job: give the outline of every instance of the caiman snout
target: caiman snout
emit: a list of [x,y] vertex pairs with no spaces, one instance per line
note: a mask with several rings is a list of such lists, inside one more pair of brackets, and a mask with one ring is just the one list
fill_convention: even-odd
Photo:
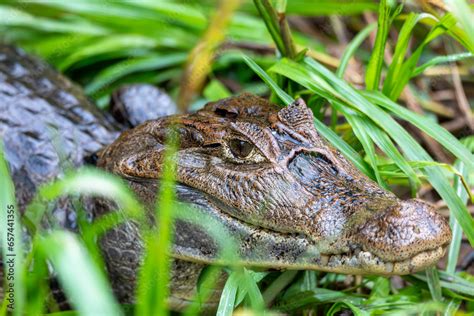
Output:
[[451,232],[447,221],[428,204],[416,199],[405,201],[398,198],[393,194],[378,187],[375,183],[361,175],[357,176],[343,165],[334,163],[335,159],[318,153],[302,153],[294,156],[288,167],[293,176],[313,197],[308,212],[314,214],[311,222],[305,230],[309,236],[321,244],[320,251],[327,259],[329,266],[346,266],[357,267],[358,271],[370,271],[382,274],[405,274],[421,270],[436,263],[444,254],[445,249],[451,238]]
[[444,255],[444,249],[451,238],[451,230],[446,220],[440,215],[428,204],[419,200],[410,200],[408,201],[400,201],[400,203],[375,216],[364,224],[362,224],[356,233],[355,238],[362,246],[363,250],[370,252],[386,262],[399,262],[410,260],[410,264],[414,267],[422,266],[426,267],[438,261]]

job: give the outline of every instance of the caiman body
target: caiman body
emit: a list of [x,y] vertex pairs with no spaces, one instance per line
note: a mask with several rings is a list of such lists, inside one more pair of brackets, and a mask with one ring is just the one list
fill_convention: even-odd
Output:
[[[437,262],[443,255],[451,235],[448,223],[427,204],[418,200],[402,201],[390,192],[384,190],[354,167],[349,161],[322,139],[314,127],[312,111],[300,100],[289,106],[281,108],[253,95],[245,94],[207,104],[203,109],[193,114],[167,116],[147,121],[125,132],[99,153],[98,166],[125,179],[141,200],[151,207],[155,200],[163,165],[165,142],[173,130],[179,137],[179,147],[173,158],[176,165],[176,190],[178,201],[190,205],[196,217],[215,224],[232,238],[237,247],[234,255],[244,266],[268,269],[312,269],[352,274],[374,274],[383,275],[406,274],[421,270]],[[199,223],[177,218],[174,227],[174,245],[171,253],[173,260],[170,304],[176,309],[182,308],[193,298],[199,274],[206,265],[220,262],[220,243],[210,231]],[[135,282],[144,249],[137,223],[129,222],[106,233],[100,242],[114,290],[122,302],[132,303],[134,299]],[[108,203],[99,201],[93,207],[96,217],[109,212]],[[219,293],[218,288],[209,305],[216,305]],[[16,131],[8,122],[0,121],[0,125]],[[118,129],[110,129],[110,137],[115,138]],[[23,182],[15,180],[16,188]],[[224,274],[220,280],[221,286],[225,280]],[[100,116],[91,111],[92,118]]]

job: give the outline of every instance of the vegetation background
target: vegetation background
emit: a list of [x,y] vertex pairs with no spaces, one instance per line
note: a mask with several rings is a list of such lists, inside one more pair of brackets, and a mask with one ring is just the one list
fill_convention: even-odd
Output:
[[[338,1],[283,0],[225,1],[98,1],[88,0],[28,2],[6,0],[0,4],[0,37],[39,55],[81,85],[100,108],[107,109],[112,90],[126,83],[149,82],[165,89],[174,97],[182,111],[198,109],[207,102],[245,91],[267,96],[280,105],[288,104],[296,97],[303,97],[314,112],[317,129],[361,170],[380,184],[403,197],[416,196],[431,202],[449,219],[453,230],[453,238],[446,258],[435,268],[409,276],[389,278],[372,276],[356,277],[315,271],[255,272],[236,265],[225,267],[229,275],[218,310],[219,315],[241,314],[282,313],[309,315],[439,314],[450,315],[474,312],[473,216],[474,126],[473,110],[474,88],[473,64],[474,42],[473,5],[464,0],[373,1],[356,0]],[[50,315],[165,315],[169,312],[166,307],[168,261],[166,254],[173,233],[168,230],[148,229],[149,246],[140,279],[136,306],[120,306],[112,295],[95,241],[104,228],[119,224],[120,219],[111,217],[100,223],[82,225],[79,237],[62,230],[47,231],[38,229],[31,240],[32,250],[25,258],[20,244],[15,251],[24,258],[16,272],[16,315],[35,315],[50,311]],[[100,194],[117,200],[128,217],[138,220],[144,209],[121,182],[96,170],[68,171],[66,178],[44,186],[30,212],[47,212],[45,201],[51,201],[63,194]],[[60,312],[48,292],[46,261],[53,266],[75,311]],[[173,190],[171,184],[162,190],[157,206],[160,222],[168,222],[180,215],[174,206]],[[205,300],[219,267],[213,267],[203,276],[197,301],[184,314],[199,315],[199,300]],[[3,157],[0,161],[0,199],[3,205],[13,201],[13,189]],[[172,167],[163,174],[163,183],[172,183]],[[232,240],[223,240],[223,248],[232,249]],[[0,315],[7,315],[5,301],[0,308]],[[6,227],[6,215],[0,214],[0,224]]]

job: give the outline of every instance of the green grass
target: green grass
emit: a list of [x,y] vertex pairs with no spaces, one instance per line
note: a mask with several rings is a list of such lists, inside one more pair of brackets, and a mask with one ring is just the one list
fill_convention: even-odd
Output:
[[[173,185],[174,179],[172,158],[163,173],[162,186],[156,205],[156,216],[166,229],[151,228],[144,215],[144,207],[121,180],[97,170],[85,169],[68,172],[64,178],[45,185],[27,211],[27,219],[16,223],[16,315],[35,315],[43,313],[47,307],[56,315],[121,315],[169,315],[166,305],[169,264],[167,252],[172,242],[172,220],[179,218],[198,223],[217,241],[223,266],[209,267],[201,277],[196,301],[183,314],[199,315],[201,302],[206,300],[222,268],[229,274],[218,308],[218,315],[231,315],[236,308],[248,308],[258,314],[276,312],[309,314],[313,310],[330,316],[347,309],[356,315],[400,314],[447,314],[474,310],[474,276],[456,271],[462,235],[474,246],[474,221],[466,206],[474,201],[466,189],[474,186],[474,135],[460,139],[443,129],[434,118],[415,113],[403,106],[400,96],[406,87],[430,68],[445,63],[473,64],[474,40],[468,14],[472,7],[462,0],[449,1],[452,12],[415,12],[389,1],[374,2],[360,1],[276,1],[245,1],[232,18],[226,30],[226,41],[234,44],[233,48],[219,49],[208,76],[210,80],[190,106],[195,109],[206,101],[219,99],[232,93],[220,79],[224,76],[238,83],[243,91],[270,93],[272,99],[283,106],[302,96],[315,113],[315,126],[321,134],[359,169],[384,187],[389,188],[394,184],[405,186],[414,197],[422,186],[431,186],[448,206],[453,237],[447,256],[446,270],[429,269],[425,272],[402,277],[407,283],[400,289],[393,287],[388,278],[365,275],[359,282],[348,281],[348,276],[314,271],[256,272],[239,265],[232,236],[216,222],[175,199]],[[188,53],[199,43],[207,28],[207,19],[215,9],[214,1],[105,2],[81,0],[65,2],[22,3],[7,2],[0,6],[0,36],[40,55],[83,85],[86,92],[102,107],[106,107],[111,92],[121,84],[129,82],[148,82],[163,86],[176,97]],[[137,305],[121,307],[113,296],[96,241],[101,234],[128,219],[138,222],[145,238],[145,260],[139,275]],[[80,236],[60,230],[44,230],[39,223],[50,202],[62,195],[89,195],[106,197],[117,201],[120,209],[91,224],[83,223]],[[337,65],[328,64],[326,57],[315,60],[309,56],[331,56],[322,42],[303,32],[289,32],[286,15],[346,15],[358,25],[358,31],[346,45]],[[57,312],[48,294],[46,261],[52,265],[76,312]],[[437,162],[407,129],[407,125],[424,132],[454,157],[452,165]],[[4,158],[0,156],[0,205],[15,204],[12,184]],[[364,67],[365,88],[357,87],[346,79],[352,58],[358,60]],[[31,251],[24,256],[20,235],[20,224],[31,230]],[[443,55],[435,47],[442,40],[457,48],[452,53]],[[279,53],[262,55],[246,46],[276,47]],[[377,23],[368,24],[360,17],[363,11],[378,15]],[[7,227],[6,215],[0,211],[0,226]],[[1,234],[2,249],[7,249],[6,234]],[[376,35],[373,47],[367,42],[370,33]],[[389,64],[384,55],[387,50],[393,55]],[[0,315],[6,315],[6,303],[0,307]],[[167,157],[172,157],[175,145],[171,144]],[[331,116],[331,126],[322,123]]]

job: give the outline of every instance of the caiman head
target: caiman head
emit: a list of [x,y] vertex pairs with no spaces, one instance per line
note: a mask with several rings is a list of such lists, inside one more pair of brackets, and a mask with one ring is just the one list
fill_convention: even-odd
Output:
[[[178,199],[195,205],[195,211],[211,217],[223,225],[238,244],[238,254],[243,262],[250,266],[280,269],[312,269],[354,274],[377,274],[386,275],[411,273],[432,265],[442,257],[452,234],[447,222],[429,205],[419,200],[402,201],[390,192],[384,190],[354,167],[351,163],[321,137],[313,126],[313,114],[301,99],[282,109],[254,95],[246,94],[207,104],[202,110],[192,114],[171,116],[148,122],[122,134],[116,141],[102,152],[99,161],[100,166],[124,178],[145,202],[153,203],[163,161],[165,139],[174,125],[179,135],[179,148],[175,156]],[[197,224],[178,221],[175,226],[174,257],[192,262],[213,263],[218,257],[217,242]]]

